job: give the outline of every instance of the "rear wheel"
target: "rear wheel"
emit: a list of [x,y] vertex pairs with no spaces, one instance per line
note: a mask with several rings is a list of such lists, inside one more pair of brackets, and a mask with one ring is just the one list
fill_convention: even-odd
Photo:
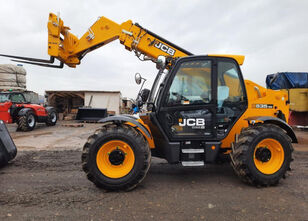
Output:
[[58,118],[57,119],[57,114],[55,110],[53,109],[49,111],[48,114],[46,122],[47,127],[48,126],[52,126],[56,125],[57,120]]
[[31,110],[27,110],[23,115],[19,117],[18,122],[18,129],[22,131],[30,131],[34,129],[36,124],[36,117],[33,111]]
[[148,145],[143,136],[134,129],[130,127],[123,125],[118,126],[114,125],[108,125],[96,131],[94,135],[90,136],[84,147],[82,155],[82,163],[83,169],[86,173],[89,180],[99,187],[108,190],[128,190],[132,189],[143,180],[150,166],[151,153]]
[[284,177],[288,169],[290,169],[290,164],[292,160],[292,153],[293,149],[290,137],[278,126],[270,124],[250,126],[248,128],[244,128],[239,136],[238,142],[235,144],[231,154],[231,164],[235,172],[243,181],[251,184],[265,186],[278,184],[279,180]]

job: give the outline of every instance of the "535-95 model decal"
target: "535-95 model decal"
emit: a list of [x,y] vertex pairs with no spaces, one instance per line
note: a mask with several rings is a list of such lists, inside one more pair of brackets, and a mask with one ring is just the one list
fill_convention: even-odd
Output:
[[264,109],[273,109],[273,104],[253,104],[253,108]]

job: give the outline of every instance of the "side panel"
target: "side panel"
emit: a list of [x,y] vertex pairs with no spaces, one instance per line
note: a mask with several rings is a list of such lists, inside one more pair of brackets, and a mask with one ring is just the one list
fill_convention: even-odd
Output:
[[163,158],[165,159],[170,163],[178,163],[180,159],[180,142],[171,142],[169,141],[167,136],[164,132],[159,123],[154,112],[151,113],[141,114],[140,113],[140,117],[145,124],[149,127],[153,136],[155,147],[156,148],[152,149],[151,148],[152,156]]
[[0,120],[4,121],[6,123],[11,123],[13,122],[10,114],[9,110],[12,105],[12,103],[10,102],[6,102],[4,103],[0,103]]
[[248,108],[244,113],[234,125],[227,136],[227,137],[222,140],[221,148],[230,148],[235,139],[236,134],[240,133],[242,128],[248,127],[248,123],[247,118],[258,116],[262,116],[273,117],[277,118],[279,111],[281,111],[287,120],[289,116],[289,105],[286,104],[288,98],[286,93],[279,91],[274,91],[263,87],[248,80],[245,80],[245,84],[248,98]]
[[23,104],[22,106],[26,107],[24,108],[29,108],[33,110],[37,116],[46,117],[47,115],[47,113],[44,107],[39,105],[33,104]]

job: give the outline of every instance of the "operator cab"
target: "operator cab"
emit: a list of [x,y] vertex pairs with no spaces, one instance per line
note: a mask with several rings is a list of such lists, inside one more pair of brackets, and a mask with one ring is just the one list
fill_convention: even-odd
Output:
[[193,56],[181,58],[178,60],[168,76],[166,76],[165,84],[157,101],[157,117],[164,131],[170,140],[182,140],[185,138],[220,140],[226,136],[236,121],[247,108],[247,99],[244,81],[238,63],[233,58],[205,56]]
[[163,71],[160,71],[155,80],[148,101],[148,106],[150,106],[151,113],[140,117],[149,125],[158,146],[180,145],[182,150],[186,148],[199,148],[212,142],[213,145],[219,147],[220,141],[226,137],[233,126],[247,108],[248,104],[245,86],[241,71],[238,63],[235,59],[227,57],[205,56],[190,56],[178,59],[170,71],[163,78]]

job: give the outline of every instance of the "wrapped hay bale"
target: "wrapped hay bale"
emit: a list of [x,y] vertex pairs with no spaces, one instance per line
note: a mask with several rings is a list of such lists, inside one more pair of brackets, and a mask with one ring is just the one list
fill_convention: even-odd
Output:
[[26,89],[26,71],[22,66],[18,66],[11,64],[0,64],[0,89],[14,89],[12,90],[21,89]]

